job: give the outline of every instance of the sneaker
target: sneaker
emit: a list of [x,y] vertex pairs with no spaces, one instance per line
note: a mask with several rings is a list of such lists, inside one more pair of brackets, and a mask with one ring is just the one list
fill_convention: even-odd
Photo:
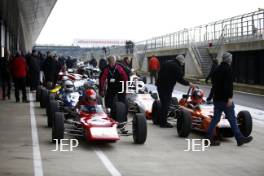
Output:
[[[210,146],[220,146],[221,142],[219,140],[215,139],[210,139]],[[205,145],[208,145],[208,140],[206,140],[205,143]],[[207,137],[207,139],[208,139],[208,138]]]
[[163,128],[173,128],[173,125],[167,122],[164,124],[160,124],[160,127]]
[[240,138],[237,142],[237,146],[242,146],[243,144],[251,142],[253,139],[253,137],[251,136],[247,137],[244,137]]

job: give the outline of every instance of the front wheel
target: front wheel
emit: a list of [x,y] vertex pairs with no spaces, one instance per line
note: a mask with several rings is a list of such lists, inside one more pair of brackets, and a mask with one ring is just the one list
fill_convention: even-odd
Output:
[[59,103],[57,101],[53,100],[52,99],[49,105],[49,114],[47,114],[47,121],[48,127],[52,127],[53,121],[54,121],[55,113],[59,111]]
[[191,115],[188,111],[182,110],[180,110],[182,111],[178,113],[177,120],[177,125],[176,125],[179,138],[180,137],[188,137],[188,136],[191,131],[192,123],[192,119]]
[[61,139],[64,139],[64,114],[60,112],[56,112],[55,115],[54,119],[54,123],[52,127],[52,142],[55,142],[57,139],[59,143]]
[[155,100],[152,105],[152,120],[153,124],[157,125],[160,124],[161,118],[161,104],[159,100]]
[[243,135],[243,136],[247,137],[250,136],[250,135],[252,131],[252,118],[251,114],[247,111],[240,111],[237,116],[237,119],[240,130]]
[[147,126],[146,117],[141,113],[137,113],[133,118],[133,123],[132,121],[133,125],[132,124],[133,132],[133,139],[135,144],[144,144],[146,140],[147,136]]

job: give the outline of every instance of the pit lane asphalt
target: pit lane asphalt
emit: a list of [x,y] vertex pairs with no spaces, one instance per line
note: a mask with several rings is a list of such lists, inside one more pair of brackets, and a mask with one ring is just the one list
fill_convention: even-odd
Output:
[[[177,136],[176,128],[168,129],[162,129],[154,125],[148,120],[148,137],[145,145],[137,145],[133,144],[132,137],[121,137],[121,140],[115,143],[107,144],[89,144],[85,140],[79,139],[80,144],[73,152],[53,152],[55,145],[51,143],[51,129],[47,127],[46,117],[44,109],[39,108],[39,103],[34,102],[34,108],[38,133],[43,172],[44,175],[57,176],[63,175],[70,176],[87,175],[91,176],[104,175],[111,175],[109,171],[96,154],[95,149],[101,150],[121,175],[129,176],[132,175],[138,176],[169,175],[201,175],[205,176],[218,175],[246,176],[250,175],[259,176],[264,176],[264,158],[263,154],[264,148],[264,130],[258,124],[254,124],[252,135],[254,139],[252,143],[237,148],[234,138],[224,139],[220,147],[212,147],[203,152],[183,152],[187,148],[187,144],[186,140]],[[0,175],[34,175],[32,148],[32,143],[29,104],[15,103],[13,99],[8,101],[0,101]],[[203,135],[196,133],[192,133],[188,138],[202,139]],[[241,95],[237,95],[238,100]],[[250,97],[251,95],[245,95]]]

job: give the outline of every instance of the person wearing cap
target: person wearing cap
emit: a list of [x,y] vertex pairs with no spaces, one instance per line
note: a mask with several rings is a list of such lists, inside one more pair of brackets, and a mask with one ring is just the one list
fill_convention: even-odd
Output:
[[161,115],[159,125],[163,128],[172,128],[173,126],[169,123],[167,121],[167,116],[168,110],[171,100],[172,94],[175,84],[176,86],[176,81],[183,85],[187,86],[191,86],[193,87],[194,85],[188,81],[184,79],[184,72],[183,68],[185,63],[183,55],[179,55],[174,59],[166,62],[162,65],[158,75],[157,83],[156,83],[161,104]]
[[216,126],[220,120],[222,113],[223,112],[224,112],[229,121],[230,125],[235,137],[238,146],[240,146],[251,141],[253,138],[252,136],[246,137],[243,136],[240,131],[238,127],[234,109],[235,107],[233,101],[233,76],[231,64],[232,64],[232,54],[227,52],[225,52],[222,57],[222,61],[220,65],[216,68],[212,77],[213,85],[213,97],[214,111],[214,115],[208,129],[207,134],[207,138],[211,141],[211,145],[220,145],[220,142],[215,139],[214,138],[213,133]]

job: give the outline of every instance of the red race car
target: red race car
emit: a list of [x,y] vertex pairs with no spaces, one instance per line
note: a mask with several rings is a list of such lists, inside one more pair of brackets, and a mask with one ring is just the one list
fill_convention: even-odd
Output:
[[[55,139],[59,141],[64,138],[64,134],[75,136],[83,136],[89,141],[97,141],[114,142],[120,139],[120,135],[127,136],[133,136],[134,143],[139,144],[144,144],[146,140],[147,136],[147,126],[146,119],[144,114],[135,114],[132,120],[128,121],[125,121],[126,117],[126,109],[124,104],[120,102],[116,102],[115,109],[115,120],[110,116],[110,112],[106,112],[102,105],[97,105],[93,107],[84,106],[80,106],[80,108],[75,111],[70,111],[66,113],[58,112],[55,113],[55,116],[52,129],[52,140],[54,141]],[[132,126],[132,129],[129,129],[128,126]]]

